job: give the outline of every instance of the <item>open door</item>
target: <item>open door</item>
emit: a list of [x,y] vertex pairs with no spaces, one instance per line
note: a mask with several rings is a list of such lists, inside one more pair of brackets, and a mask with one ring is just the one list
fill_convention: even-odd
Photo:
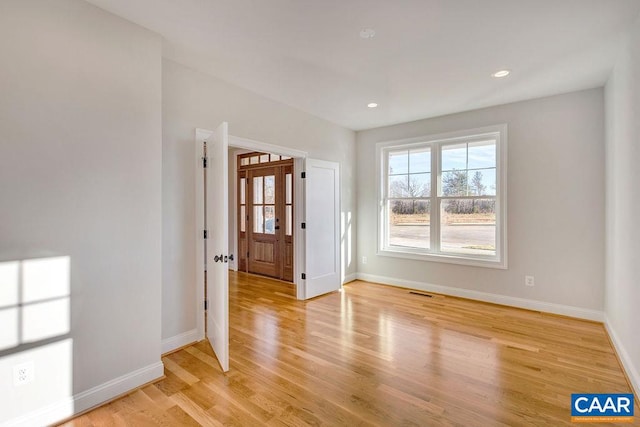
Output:
[[305,299],[341,289],[340,242],[340,190],[339,163],[311,159],[307,158],[305,162],[305,245]]
[[206,335],[210,343],[223,371],[229,371],[229,325],[228,302],[228,263],[229,259],[228,248],[228,124],[224,121],[212,134],[204,139],[204,156],[205,160],[204,175],[204,189],[205,197],[204,210],[206,237],[206,248],[205,252],[206,266],[206,299],[207,303],[206,320]]

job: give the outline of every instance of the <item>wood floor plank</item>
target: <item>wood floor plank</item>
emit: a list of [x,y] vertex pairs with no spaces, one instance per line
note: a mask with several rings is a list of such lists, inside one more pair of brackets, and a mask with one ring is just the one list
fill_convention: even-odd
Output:
[[177,405],[167,409],[167,413],[174,421],[173,425],[178,425],[188,427],[192,426],[195,427],[201,425],[178,406]]
[[165,368],[166,369],[171,372],[179,378],[189,386],[201,380],[195,375],[194,375],[187,370],[183,368],[177,363],[176,363],[170,358],[165,358],[163,361]]
[[199,425],[207,427],[218,427],[223,426],[223,424],[210,415],[204,410],[180,391],[172,395],[171,398],[183,411],[196,421]]
[[[230,371],[224,374],[206,340],[164,356],[166,378],[64,424],[71,426],[128,425],[295,426],[571,426],[570,407],[571,393],[631,393],[630,389],[602,324],[434,294],[429,298],[411,293],[407,290],[354,280],[341,291],[307,301],[297,301],[293,285],[243,273],[230,273]],[[640,425],[638,416],[631,425]]]

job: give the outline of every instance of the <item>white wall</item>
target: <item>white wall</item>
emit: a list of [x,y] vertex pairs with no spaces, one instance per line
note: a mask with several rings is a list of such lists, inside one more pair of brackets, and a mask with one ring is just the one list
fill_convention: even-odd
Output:
[[638,20],[630,37],[622,50],[618,61],[606,86],[606,188],[607,192],[606,209],[606,308],[607,326],[634,386],[636,393],[640,395],[640,341],[638,333],[640,322],[640,262],[640,228],[638,222],[640,207],[640,20]]
[[[70,316],[70,332],[43,341],[0,350],[0,423],[52,404],[67,403],[36,419],[22,419],[26,424],[42,425],[68,414],[63,410],[80,410],[163,374],[160,361],[161,229],[161,40],[156,35],[79,0],[3,0],[0,4],[0,263],[55,256],[69,256],[70,268],[69,291],[70,311],[60,317]],[[27,360],[35,360],[35,381],[18,389],[13,387],[12,366]],[[46,328],[52,314],[46,311],[38,327]],[[40,285],[46,290],[54,278],[46,276]]]
[[[199,128],[214,129],[222,121],[228,121],[231,135],[306,151],[310,157],[339,162],[341,167],[342,186],[341,190],[342,212],[355,215],[355,136],[354,132],[193,70],[168,60],[163,60],[163,279],[162,336],[166,341],[183,334],[187,340],[196,327],[195,298],[195,216],[194,150],[194,129]],[[344,259],[347,274],[355,274],[355,260]],[[355,228],[351,236],[351,251],[345,251],[345,257],[355,253]],[[171,340],[177,344],[181,340]]]
[[[358,271],[360,277],[409,285],[424,284],[426,288],[484,299],[489,296],[472,293],[481,292],[500,296],[488,298],[494,301],[591,318],[602,317],[604,287],[604,164],[603,89],[585,91],[522,102],[359,132],[357,136],[358,174]],[[502,270],[376,256],[376,221],[375,143],[379,142],[488,126],[502,123],[508,124],[508,270]],[[534,275],[536,287],[525,287],[524,275]],[[361,256],[368,256],[368,264],[361,264]],[[426,284],[446,287],[439,288]]]

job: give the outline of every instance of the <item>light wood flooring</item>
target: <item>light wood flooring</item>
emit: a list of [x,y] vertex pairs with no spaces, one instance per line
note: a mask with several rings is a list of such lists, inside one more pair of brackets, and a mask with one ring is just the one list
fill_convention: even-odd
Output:
[[410,294],[408,290],[356,281],[344,286],[344,291],[304,302],[295,300],[293,285],[236,272],[230,279],[230,372],[223,374],[206,341],[164,356],[166,378],[64,424],[68,426],[133,425],[278,426],[326,425],[331,426],[452,426],[551,426],[570,425],[570,393],[631,393],[610,343],[601,324],[438,295],[430,297]]

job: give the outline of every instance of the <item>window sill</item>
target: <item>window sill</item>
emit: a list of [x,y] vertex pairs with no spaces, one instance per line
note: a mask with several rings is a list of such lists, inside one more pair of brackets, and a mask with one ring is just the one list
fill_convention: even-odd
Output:
[[428,254],[417,252],[413,252],[409,249],[396,249],[386,248],[377,250],[377,255],[390,257],[423,261],[436,262],[469,266],[499,269],[507,269],[507,264],[506,259],[501,260],[499,259],[475,257],[471,256],[465,256],[441,254]]

